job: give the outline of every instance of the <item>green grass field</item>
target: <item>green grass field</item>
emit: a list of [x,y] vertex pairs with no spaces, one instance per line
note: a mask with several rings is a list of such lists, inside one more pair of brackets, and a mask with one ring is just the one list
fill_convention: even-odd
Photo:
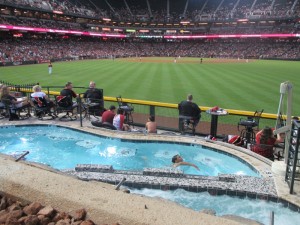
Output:
[[220,62],[210,59],[204,59],[202,64],[199,63],[199,59],[180,58],[175,65],[172,58],[143,58],[141,62],[137,59],[100,60],[91,60],[53,63],[53,74],[49,77],[47,64],[42,64],[22,66],[4,67],[0,67],[0,79],[14,83],[19,84],[38,82],[43,86],[62,86],[68,81],[72,81],[74,86],[88,86],[89,81],[92,80],[96,82],[98,87],[104,89],[104,95],[113,97],[120,95],[125,98],[173,103],[177,103],[186,98],[187,93],[192,93],[194,96],[194,101],[201,106],[217,106],[227,109],[231,109],[255,111],[257,109],[263,109],[268,113],[277,113],[280,95],[279,90],[280,84],[285,81],[290,81],[293,85],[293,115],[300,115],[300,108],[297,106],[300,101],[300,94],[299,90],[300,82],[300,63],[289,61],[272,61],[260,60],[245,62],[245,60],[236,61]]

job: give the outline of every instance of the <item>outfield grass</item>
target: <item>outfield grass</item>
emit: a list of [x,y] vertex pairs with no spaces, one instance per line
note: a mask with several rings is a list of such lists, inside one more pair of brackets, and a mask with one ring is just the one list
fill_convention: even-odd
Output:
[[141,62],[137,59],[132,59],[130,62],[125,59],[109,60],[91,60],[53,63],[53,73],[50,77],[48,74],[47,64],[7,67],[0,67],[0,79],[18,84],[38,82],[43,86],[55,86],[59,85],[63,86],[67,81],[72,81],[75,86],[87,86],[90,80],[94,80],[99,88],[103,88],[105,96],[113,96],[121,95],[126,98],[164,102],[177,103],[184,99],[188,93],[193,93],[195,102],[202,106],[213,106],[217,105],[223,108],[229,109],[246,110],[252,111],[263,108],[268,113],[277,113],[280,95],[279,91],[280,83],[286,81],[290,81],[293,85],[293,115],[300,115],[300,109],[297,104],[300,102],[300,93],[298,89],[300,85],[300,63],[289,61],[268,61],[264,60],[250,61],[247,63],[244,61],[213,63],[211,59],[204,59],[202,64],[199,63],[199,59],[192,59],[182,58],[173,64],[173,58],[152,58],[153,62],[148,62],[149,59],[143,58]]

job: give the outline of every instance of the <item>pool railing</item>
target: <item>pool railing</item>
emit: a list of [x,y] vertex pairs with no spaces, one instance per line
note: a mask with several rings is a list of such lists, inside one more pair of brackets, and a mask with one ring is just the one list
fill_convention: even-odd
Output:
[[[133,126],[144,127],[148,119],[149,115],[153,115],[158,125],[158,129],[174,132],[179,132],[178,125],[178,104],[142,100],[122,98],[123,102],[132,104],[134,106],[133,119]],[[252,111],[247,111],[231,109],[224,109],[229,113],[225,116],[219,116],[218,120],[217,137],[222,137],[228,135],[238,135],[241,133],[238,129],[238,122],[241,118],[245,118],[249,116],[253,116],[254,112]],[[196,128],[196,135],[206,136],[210,134],[211,119],[211,115],[207,114],[205,111],[213,107],[207,106],[199,106],[202,111],[200,122]],[[261,117],[260,124],[258,129],[262,128],[266,126],[275,127],[277,115],[275,114],[264,112]],[[47,87],[43,87],[43,91],[51,98],[59,94],[59,90],[65,88],[61,86],[49,86]],[[107,108],[112,104],[118,107],[116,97],[104,96],[104,107]],[[32,91],[32,86],[30,87],[26,87],[15,89],[27,95],[29,95]],[[77,93],[84,93],[87,88],[83,87],[73,87]],[[282,118],[287,118],[284,114]]]

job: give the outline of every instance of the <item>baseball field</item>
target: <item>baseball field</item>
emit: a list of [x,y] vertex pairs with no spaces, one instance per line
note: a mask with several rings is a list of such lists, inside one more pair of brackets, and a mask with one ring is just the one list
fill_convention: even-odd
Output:
[[[298,105],[300,101],[300,63],[296,61],[229,59],[203,59],[202,64],[199,58],[152,58],[132,58],[72,61],[64,62],[53,62],[53,75],[48,75],[48,64],[41,64],[7,67],[0,67],[0,79],[13,83],[20,84],[39,82],[43,86],[63,86],[68,81],[72,81],[74,86],[87,87],[90,80],[95,81],[98,88],[104,88],[104,95],[113,97],[120,95],[125,98],[172,103],[177,103],[186,98],[187,93],[194,94],[194,101],[201,106],[219,106],[226,109],[230,109],[254,111],[262,108],[268,113],[277,113],[280,95],[279,88],[282,82],[289,81],[293,86],[293,115],[300,115],[300,109]],[[75,88],[76,92],[82,91]]]

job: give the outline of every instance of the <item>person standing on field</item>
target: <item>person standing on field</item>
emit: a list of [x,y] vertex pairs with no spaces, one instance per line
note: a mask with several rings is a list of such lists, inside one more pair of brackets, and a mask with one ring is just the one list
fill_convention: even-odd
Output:
[[49,62],[48,67],[48,72],[50,76],[52,73],[52,66],[51,62]]

